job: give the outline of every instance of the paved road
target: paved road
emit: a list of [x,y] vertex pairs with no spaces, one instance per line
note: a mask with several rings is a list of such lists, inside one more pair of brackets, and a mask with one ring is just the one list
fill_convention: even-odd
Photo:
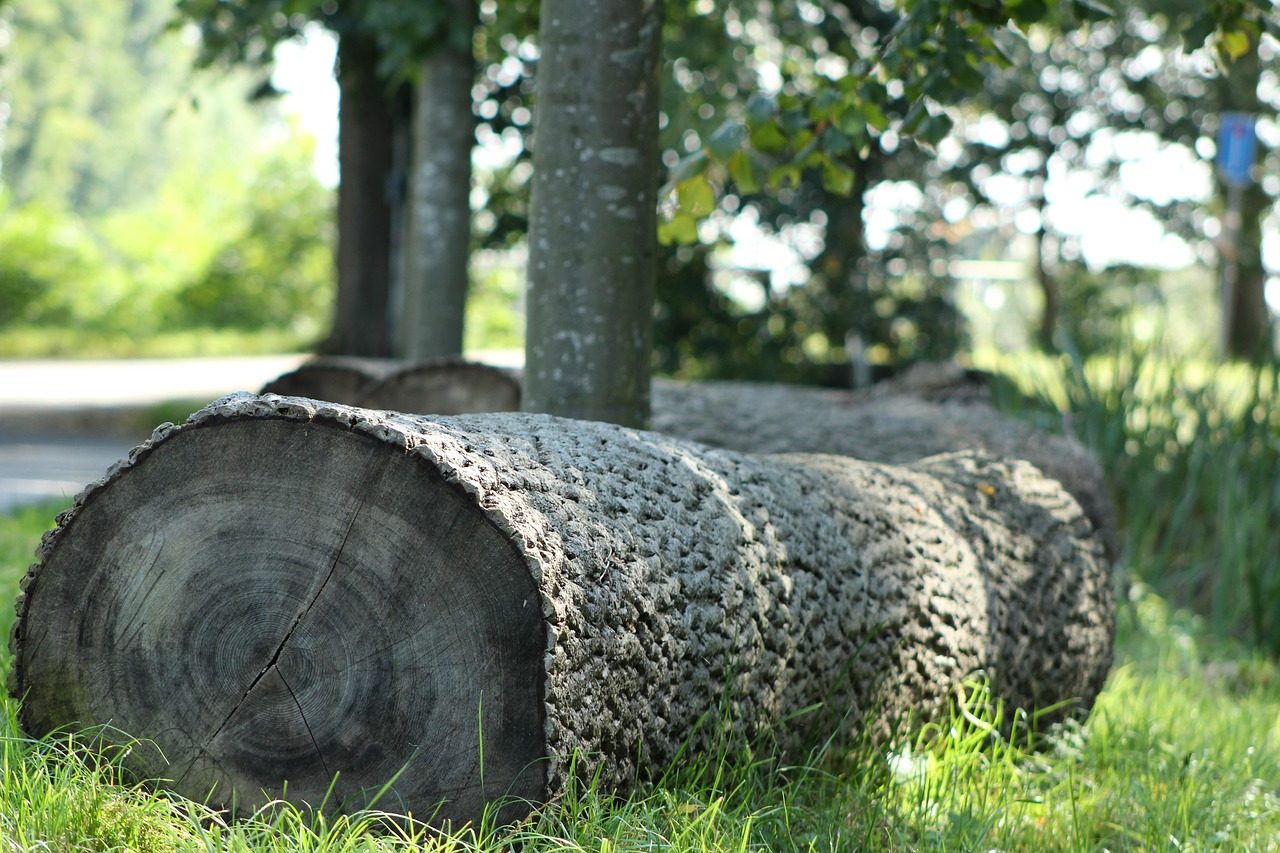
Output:
[[[83,361],[57,360],[0,360],[0,512],[38,500],[68,500],[143,441],[156,424],[147,422],[146,407],[172,401],[190,402],[193,408],[235,391],[258,391],[266,382],[294,369],[307,358],[303,354],[249,357]],[[479,351],[467,353],[471,360],[516,368],[523,363],[522,351]]]
[[145,427],[123,432],[112,426],[121,422],[120,413],[173,400],[209,401],[238,390],[256,391],[269,380],[298,366],[304,356],[280,356],[190,359],[148,359],[109,361],[0,361],[0,513],[26,503],[43,500],[68,500],[87,484],[99,478],[109,466],[147,436]]

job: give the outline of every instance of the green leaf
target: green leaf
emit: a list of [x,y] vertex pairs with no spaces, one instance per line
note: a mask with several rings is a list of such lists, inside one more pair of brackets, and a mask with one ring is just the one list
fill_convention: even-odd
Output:
[[727,160],[736,152],[740,150],[749,135],[745,126],[739,119],[731,119],[720,126],[707,140],[707,147],[714,158],[721,161]]
[[843,103],[842,95],[834,85],[819,92],[814,98],[810,108],[810,115],[812,119],[819,120],[830,117]]
[[746,195],[750,195],[759,192],[760,186],[760,177],[757,173],[759,169],[747,151],[739,149],[729,157],[727,165],[730,175],[740,192]]
[[685,212],[696,218],[705,217],[715,209],[715,192],[709,181],[703,175],[699,174],[678,184],[676,190],[677,203],[681,212]]
[[775,190],[787,183],[798,187],[802,181],[803,167],[797,163],[787,163],[776,168],[770,173],[768,185],[771,190]]
[[1252,44],[1252,40],[1248,31],[1238,30],[1232,30],[1221,33],[1219,40],[1221,50],[1233,61],[1238,60],[1250,51]]
[[699,241],[697,229],[697,222],[694,217],[683,212],[677,212],[671,219],[658,223],[658,240],[665,245],[678,244],[695,244]]
[[779,122],[786,133],[794,135],[810,126],[811,122],[809,117],[805,109],[801,107],[786,110],[779,115]]
[[851,195],[853,189],[855,174],[853,170],[826,157],[822,167],[822,179],[823,187],[828,191],[843,196]]
[[744,108],[749,123],[755,125],[763,124],[775,115],[777,108],[776,102],[769,96],[759,93],[755,93],[748,98]]
[[935,148],[950,132],[953,126],[951,118],[944,113],[930,115],[921,122],[914,135],[918,141]]
[[879,103],[869,100],[864,100],[861,106],[863,115],[867,124],[877,130],[882,131],[886,130],[890,126],[890,121],[882,109]]
[[899,132],[905,135],[914,135],[921,123],[927,115],[927,112],[923,98],[916,98],[911,105],[907,113],[902,122]]
[[1016,3],[1008,3],[1012,19],[1023,25],[1041,22],[1048,14],[1048,7],[1045,0],[1020,0]]
[[750,137],[751,145],[757,150],[768,153],[775,153],[785,150],[788,144],[787,138],[781,131],[775,121],[769,120],[751,130]]
[[668,188],[666,192],[671,192],[670,187],[686,180],[693,176],[701,173],[707,167],[707,158],[704,150],[699,150],[679,160],[671,170],[668,179]]
[[820,136],[822,150],[831,157],[841,157],[853,150],[854,146],[853,140],[840,129],[833,125],[825,128]]
[[823,156],[819,149],[820,138],[816,136],[811,136],[794,158],[795,163],[802,166],[810,166],[820,164]]
[[864,111],[866,105],[858,104],[848,104],[844,110],[835,117],[833,125],[849,138],[856,140],[863,140],[868,136],[867,129],[870,122]]

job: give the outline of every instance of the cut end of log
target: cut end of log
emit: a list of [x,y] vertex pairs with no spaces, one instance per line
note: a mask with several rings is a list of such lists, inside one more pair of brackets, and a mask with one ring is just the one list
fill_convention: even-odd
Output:
[[237,420],[208,415],[161,436],[108,478],[110,487],[90,490],[41,546],[41,560],[24,581],[12,643],[15,659],[11,690],[23,698],[22,723],[31,734],[106,724],[108,740],[135,739],[127,767],[192,799],[248,811],[286,793],[291,801],[327,808],[361,808],[389,782],[376,807],[437,821],[473,819],[487,802],[510,797],[500,815],[514,819],[545,797],[543,689],[545,634],[537,588],[521,555],[462,490],[395,442],[352,430],[349,422],[274,417]]

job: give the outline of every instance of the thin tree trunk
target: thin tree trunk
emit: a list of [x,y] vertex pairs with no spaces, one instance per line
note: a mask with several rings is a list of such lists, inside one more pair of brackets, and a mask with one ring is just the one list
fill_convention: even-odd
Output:
[[656,259],[656,229],[658,72],[663,6],[659,0],[545,0],[541,10],[541,40],[532,197],[524,406],[527,410],[632,425],[647,423]]
[[1052,352],[1056,350],[1054,338],[1059,310],[1059,302],[1056,282],[1050,270],[1047,241],[1048,237],[1043,221],[1044,213],[1044,202],[1042,198],[1039,211],[1042,223],[1036,233],[1036,278],[1041,290],[1043,299],[1043,307],[1038,334],[1039,346],[1046,352]]
[[[1224,284],[1230,279],[1230,286],[1224,286],[1222,319],[1224,349],[1226,357],[1252,361],[1269,357],[1272,352],[1271,322],[1265,298],[1266,271],[1262,259],[1261,221],[1273,202],[1255,180],[1251,180],[1242,190],[1236,245],[1231,246],[1220,260],[1221,265],[1234,262],[1234,275],[1222,274]],[[1264,106],[1258,92],[1261,70],[1256,41],[1249,51],[1232,63],[1227,74],[1221,75],[1216,83],[1222,90],[1222,102],[1231,110],[1258,117],[1275,112]]]
[[[423,65],[423,78],[416,89],[417,98],[413,126],[413,164],[404,254],[403,305],[398,319],[397,350],[400,356],[413,361],[462,354],[470,243],[471,152],[475,142],[471,92],[475,75],[475,62],[472,50],[450,40],[441,46]],[[476,13],[473,0],[454,0],[450,4],[455,22],[475,21]]]
[[1235,274],[1224,319],[1227,357],[1248,361],[1266,360],[1272,352],[1272,331],[1269,311],[1265,298],[1266,271],[1262,260],[1261,243],[1261,221],[1273,202],[1256,181],[1243,189],[1238,243],[1235,248]]
[[825,284],[827,312],[829,319],[828,334],[831,342],[844,345],[849,378],[842,385],[857,388],[871,384],[870,366],[865,357],[865,347],[871,343],[862,332],[865,318],[860,316],[858,306],[866,303],[868,261],[866,245],[864,215],[867,191],[880,179],[881,167],[878,150],[873,147],[866,157],[860,157],[855,167],[853,185],[848,198],[829,194],[823,208],[828,217],[824,247],[811,266]]
[[350,36],[342,38],[338,48],[340,185],[338,191],[338,241],[337,260],[338,288],[333,329],[322,349],[329,354],[382,357],[390,355],[390,337],[388,333],[388,305],[391,271],[392,212],[388,197],[393,157],[393,141],[396,121],[386,85],[376,73],[376,48]]

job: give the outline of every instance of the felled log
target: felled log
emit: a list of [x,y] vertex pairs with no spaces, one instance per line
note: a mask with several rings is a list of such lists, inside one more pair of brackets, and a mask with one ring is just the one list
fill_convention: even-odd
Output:
[[869,461],[904,464],[936,454],[972,449],[1001,457],[1027,460],[1060,483],[1079,502],[1098,531],[1111,559],[1116,555],[1115,515],[1097,455],[1070,437],[1052,434],[996,411],[972,377],[958,370],[918,370],[860,392],[765,383],[737,382],[688,383],[654,380],[652,429],[716,447],[751,453],[805,452],[844,455]]
[[[668,766],[683,745],[697,750],[714,734],[744,737],[821,702],[822,718],[887,737],[899,721],[935,718],[958,681],[982,671],[1007,705],[1085,713],[1101,688],[1111,659],[1113,605],[1108,571],[1092,527],[1070,495],[1029,464],[970,454],[946,455],[901,468],[818,455],[750,456],[620,427],[515,413],[432,419],[270,396],[234,395],[210,405],[179,426],[168,424],[79,497],[41,544],[17,605],[10,692],[23,698],[20,722],[31,735],[104,723],[104,737],[137,737],[124,762],[133,771],[188,796],[245,811],[282,794],[296,802],[354,807],[389,779],[395,782],[379,806],[441,821],[475,819],[484,803],[509,797],[499,816],[511,820],[564,791],[572,771],[618,789]],[[812,714],[795,722],[783,742],[801,744],[829,731],[803,731]]]
[[265,384],[260,393],[305,397],[321,400],[357,405],[367,392],[379,382],[407,366],[404,360],[366,357],[336,356],[322,356],[307,361],[294,370],[285,373]]
[[447,357],[415,362],[386,359],[339,357],[323,357],[312,360],[266,384],[260,393],[303,397],[369,408],[440,415],[520,410],[520,384],[514,373],[503,369],[457,357]]
[[458,359],[436,359],[407,366],[390,374],[364,391],[357,404],[366,408],[383,409],[420,414],[445,415],[510,411],[519,411],[521,392],[519,380],[510,371],[484,364]]

